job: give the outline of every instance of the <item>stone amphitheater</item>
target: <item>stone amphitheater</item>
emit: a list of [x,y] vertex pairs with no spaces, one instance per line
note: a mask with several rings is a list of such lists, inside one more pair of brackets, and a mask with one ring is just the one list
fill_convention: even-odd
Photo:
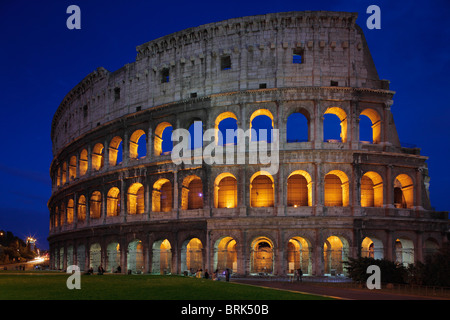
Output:
[[[305,275],[345,275],[345,260],[360,256],[387,259],[405,264],[421,261],[449,240],[448,213],[435,211],[430,204],[427,157],[420,154],[420,149],[400,144],[391,109],[395,92],[390,90],[388,81],[379,78],[362,30],[356,23],[357,13],[308,11],[278,13],[237,18],[186,29],[137,46],[136,61],[113,72],[100,68],[89,74],[64,97],[53,118],[51,132],[53,159],[51,164],[52,194],[48,202],[50,217],[49,242],[52,268],[63,270],[74,263],[84,270],[101,266],[108,272],[171,274],[196,273],[199,269],[220,272],[228,268],[237,275],[289,275],[300,267]],[[200,154],[200,161],[174,163],[172,149],[176,145],[170,135],[177,129],[191,130],[195,125],[203,131],[214,130],[215,158],[239,155],[246,161],[207,163],[204,153],[205,145],[190,145],[192,160]],[[278,163],[276,172],[268,173],[266,164],[248,161],[254,152],[248,148],[254,142],[276,147]],[[277,140],[247,135],[242,144],[222,137],[223,128],[257,130],[265,120],[271,133],[277,132]],[[328,126],[336,126],[338,135],[330,138]],[[361,131],[370,132],[367,138],[361,139]],[[291,132],[300,133],[300,138],[291,138]]]

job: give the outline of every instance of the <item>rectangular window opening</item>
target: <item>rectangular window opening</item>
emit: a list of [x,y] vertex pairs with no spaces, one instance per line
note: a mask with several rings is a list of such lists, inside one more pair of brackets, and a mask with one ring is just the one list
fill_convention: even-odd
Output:
[[231,57],[229,56],[224,56],[222,57],[221,58],[221,70],[227,70],[231,69]]
[[116,101],[120,99],[120,88],[115,88],[114,91],[114,100]]
[[303,50],[299,49],[294,49],[293,52],[293,60],[292,60],[294,64],[303,64],[304,62],[303,54]]
[[161,83],[168,83],[170,81],[169,70],[170,69],[166,68],[161,71]]
[[260,83],[259,86],[260,89],[264,89],[267,88],[267,84],[265,83]]
[[338,81],[334,81],[332,79],[330,85],[333,86],[337,87],[338,85]]

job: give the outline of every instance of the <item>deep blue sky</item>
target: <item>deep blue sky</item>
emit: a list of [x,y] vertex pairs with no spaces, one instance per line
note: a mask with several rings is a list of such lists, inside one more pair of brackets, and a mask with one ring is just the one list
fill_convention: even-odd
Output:
[[[363,28],[380,77],[391,81],[391,89],[397,91],[392,109],[400,140],[422,148],[422,154],[431,157],[428,161],[431,178],[431,204],[438,210],[449,211],[450,206],[447,200],[450,182],[447,168],[450,157],[449,121],[450,117],[449,93],[450,89],[450,4],[448,0],[410,1],[380,1],[376,0],[328,1],[279,0],[275,1],[97,1],[93,0],[49,1],[1,0],[0,5],[0,115],[2,144],[0,162],[0,229],[8,230],[20,237],[36,235],[40,248],[48,248],[48,211],[46,205],[51,193],[49,167],[52,160],[50,133],[52,117],[67,92],[92,71],[101,66],[113,71],[135,60],[137,46],[158,37],[187,28],[236,17],[286,11],[321,10],[359,12],[357,23]],[[71,3],[81,7],[81,30],[68,30],[66,9]],[[366,8],[374,3],[381,8],[381,30],[368,30]]]

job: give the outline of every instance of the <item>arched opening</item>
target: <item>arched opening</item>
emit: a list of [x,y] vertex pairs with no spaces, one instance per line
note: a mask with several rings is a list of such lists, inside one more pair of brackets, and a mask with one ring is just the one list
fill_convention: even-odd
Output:
[[237,260],[236,241],[231,237],[223,237],[215,242],[214,249],[214,270],[224,271],[224,270],[228,269],[232,270],[233,274],[237,272]]
[[56,183],[58,187],[61,185],[61,167],[58,167],[57,172],[56,179]]
[[414,186],[413,181],[408,175],[404,174],[399,174],[396,178],[394,182],[394,206],[397,208],[412,208],[414,201]]
[[325,111],[323,119],[323,133],[325,142],[340,142],[344,143],[347,142],[347,116],[344,110],[340,108],[336,107],[330,107]]
[[123,142],[121,137],[117,136],[111,140],[109,147],[109,162],[110,166],[114,166],[121,163],[123,159],[122,160],[123,154]]
[[257,274],[273,274],[274,263],[273,244],[271,240],[265,237],[259,237],[253,241],[251,245],[251,268],[250,273]]
[[287,248],[287,274],[294,274],[296,270],[301,269],[303,275],[311,274],[312,270],[311,251],[311,247],[309,243],[305,238],[299,237],[294,237],[289,240]]
[[409,239],[403,238],[398,238],[395,242],[395,260],[398,264],[402,264],[406,267],[410,264],[414,264],[414,246],[413,242]]
[[221,173],[215,180],[214,186],[215,192],[215,198],[214,204],[216,208],[237,208],[237,181],[235,177],[230,173]]
[[129,187],[127,196],[128,202],[127,201],[128,214],[143,214],[145,211],[145,209],[144,186],[140,183],[134,183]]
[[152,198],[152,212],[167,212],[172,210],[173,197],[172,194],[172,186],[171,182],[167,179],[160,179],[153,184]]
[[91,245],[89,251],[89,266],[91,269],[92,267],[94,271],[97,271],[99,266],[101,266],[101,247],[99,243],[95,243]]
[[312,180],[309,174],[305,171],[301,170],[297,170],[290,174],[287,180],[287,206],[291,207],[312,206]]
[[198,120],[195,120],[189,127],[188,132],[189,130],[189,148],[192,150],[198,149],[203,147],[203,125],[202,121]]
[[349,183],[347,175],[343,172],[338,170],[333,170],[328,173],[325,177],[324,192],[324,206],[348,206],[349,202]]
[[383,259],[384,255],[384,249],[382,241],[376,238],[372,237],[365,237],[362,242],[361,245],[361,257],[365,258],[382,259]]
[[104,148],[103,144],[99,143],[97,143],[94,147],[92,151],[92,168],[96,171],[100,170],[103,168],[104,164]]
[[274,184],[273,177],[268,173],[264,171],[259,171],[252,176],[250,180],[250,201],[251,207],[274,207]]
[[77,160],[76,156],[72,156],[70,159],[69,164],[69,180],[72,181],[77,177]]
[[116,273],[118,272],[118,268],[120,265],[120,246],[118,242],[113,242],[107,245],[107,252],[106,259],[107,259],[106,263],[106,267],[105,269],[107,272]]
[[295,112],[290,115],[287,119],[286,128],[286,142],[290,143],[297,142],[305,142],[309,141],[309,116],[306,111],[301,112]]
[[139,130],[134,131],[130,138],[129,145],[129,155],[130,159],[140,159],[146,157],[147,151],[147,141],[145,132],[143,130],[139,129]]
[[129,243],[127,250],[127,269],[129,273],[130,271],[134,274],[142,274],[144,271],[144,253],[142,241],[136,239],[136,240],[133,241]]
[[113,187],[108,191],[107,198],[107,217],[119,216],[120,212],[120,191],[117,187]]
[[188,271],[192,274],[196,273],[198,270],[203,269],[203,246],[201,241],[197,238],[192,238],[191,240],[185,241],[182,247],[181,256],[181,263],[182,261],[181,272]]
[[[235,114],[231,112],[225,112],[217,116],[215,120],[215,140],[217,145],[221,145],[232,144],[237,145],[237,137],[235,137],[235,130],[237,130],[237,118]],[[227,134],[227,129],[228,131],[228,137]]]
[[90,219],[99,219],[101,216],[102,195],[101,194],[99,191],[94,191],[91,195],[89,206],[90,210]]
[[86,218],[86,199],[84,195],[81,195],[78,200],[77,214],[77,218],[78,222],[84,222]]
[[360,185],[361,191],[361,207],[383,207],[383,182],[381,176],[377,173],[372,171],[368,171],[362,176]]
[[155,156],[170,154],[171,150],[172,152],[173,144],[171,139],[172,131],[172,126],[170,123],[166,122],[162,122],[156,127],[154,137],[154,152]]
[[86,174],[88,167],[88,154],[86,149],[83,149],[80,154],[79,162],[80,170],[79,168],[80,176],[84,176]]
[[336,275],[345,275],[344,262],[348,261],[348,255],[349,247],[347,242],[344,238],[335,236],[330,236],[324,243],[324,271],[325,275],[335,276]]
[[67,205],[67,224],[72,224],[74,219],[74,203],[73,199],[69,199]]
[[64,185],[67,181],[67,162],[64,162],[62,165],[62,185]]
[[172,257],[171,246],[169,241],[166,239],[164,240],[155,241],[153,245],[152,252],[152,273],[157,274],[171,274]]
[[198,176],[192,175],[185,178],[182,185],[182,193],[181,206],[183,210],[202,209],[203,207],[203,187],[202,180]]
[[362,111],[360,115],[359,129],[360,131],[360,141],[365,142],[376,144],[381,141],[381,119],[377,111],[369,108]]
[[[265,109],[257,109],[250,117],[250,129],[252,129],[250,134],[251,138],[251,141],[265,141],[271,144],[274,125],[273,116],[269,110]],[[256,136],[252,134],[256,132]]]

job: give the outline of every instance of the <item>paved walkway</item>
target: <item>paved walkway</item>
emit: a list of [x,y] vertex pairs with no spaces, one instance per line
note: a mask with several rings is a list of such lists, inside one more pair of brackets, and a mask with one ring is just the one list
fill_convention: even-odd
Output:
[[311,282],[292,282],[284,280],[263,280],[242,278],[240,279],[233,279],[231,281],[246,284],[274,288],[324,296],[329,296],[335,298],[347,300],[437,300],[447,300],[438,296],[437,298],[413,295],[390,293],[385,291],[353,288],[341,288],[325,283],[315,284]]

